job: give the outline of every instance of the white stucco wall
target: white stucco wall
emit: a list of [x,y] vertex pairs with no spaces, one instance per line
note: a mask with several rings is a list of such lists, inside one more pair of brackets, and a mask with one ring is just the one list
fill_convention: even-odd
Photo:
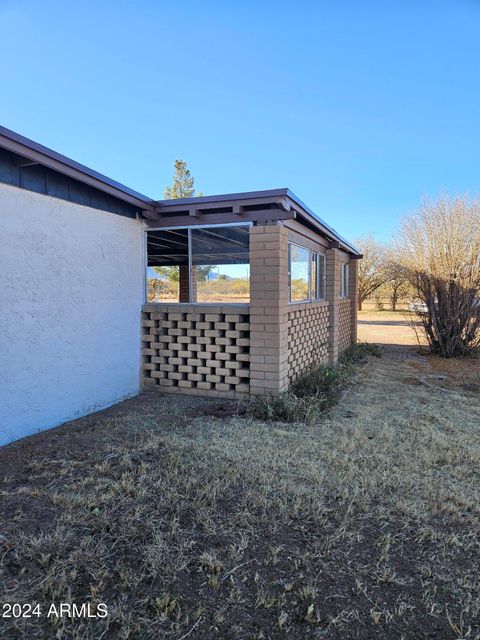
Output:
[[139,221],[31,192],[0,183],[0,445],[107,406],[139,392],[140,338],[140,317],[143,298],[143,266],[142,225]]

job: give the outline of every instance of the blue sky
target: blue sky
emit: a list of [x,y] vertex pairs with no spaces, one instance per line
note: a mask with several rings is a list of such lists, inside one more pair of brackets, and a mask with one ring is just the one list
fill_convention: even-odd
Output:
[[399,216],[414,209],[424,194],[435,196],[442,190],[477,193],[480,183],[480,0],[395,2],[321,1],[165,2],[72,2],[0,0],[0,123],[57,150],[152,197],[160,197],[171,178],[174,158],[186,159],[199,187],[206,194],[288,187],[348,239],[369,231],[385,239],[393,233]]

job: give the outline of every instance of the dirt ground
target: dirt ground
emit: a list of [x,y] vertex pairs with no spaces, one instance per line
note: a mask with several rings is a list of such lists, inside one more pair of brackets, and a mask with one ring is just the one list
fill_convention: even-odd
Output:
[[[151,639],[372,639],[480,639],[480,395],[478,362],[441,361],[420,353],[410,330],[395,313],[366,312],[360,316],[360,338],[382,343],[382,355],[359,367],[341,402],[313,425],[268,423],[253,419],[231,402],[210,402],[178,396],[145,395],[0,449],[0,601],[41,604],[41,615],[29,618],[0,618],[0,638]],[[75,619],[46,617],[47,605],[60,602],[91,603],[93,613],[101,602],[108,606],[108,618]]]
[[480,393],[480,357],[475,360],[444,359],[430,356],[426,359],[418,360],[413,354],[424,355],[428,354],[426,343],[420,332],[415,330],[412,314],[408,310],[394,311],[377,311],[370,309],[359,312],[358,321],[358,340],[378,344],[390,351],[407,352],[412,353],[410,365],[418,368],[420,362],[424,365],[428,363],[429,368],[443,378],[443,384],[453,387],[458,386],[464,389]]
[[358,323],[358,339],[361,341],[372,342],[384,345],[392,344],[396,345],[415,346],[419,344],[416,332],[412,326],[412,314],[407,311],[399,311],[395,312],[387,311],[377,311],[370,309],[359,312]]

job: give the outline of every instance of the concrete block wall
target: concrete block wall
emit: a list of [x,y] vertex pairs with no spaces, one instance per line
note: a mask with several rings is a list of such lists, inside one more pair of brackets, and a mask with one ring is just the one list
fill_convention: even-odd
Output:
[[[330,313],[328,347],[330,363],[335,364],[341,355],[350,344],[356,342],[357,336],[358,276],[358,260],[351,259],[347,254],[337,248],[332,248],[327,251],[326,275],[327,279],[327,295]],[[342,263],[349,263],[349,298],[340,298],[341,268]]]
[[[279,222],[250,227],[250,305],[149,304],[144,306],[143,315],[144,347],[143,388],[203,395],[235,398],[247,395],[265,395],[284,391],[303,373],[317,364],[327,362],[336,363],[342,352],[356,339],[357,277],[357,262],[338,248],[322,249],[326,254],[326,301],[289,304],[288,262],[289,229]],[[340,299],[340,265],[345,262],[350,263],[350,283],[349,298]],[[185,290],[189,273],[184,269],[180,276],[181,290]]]
[[250,317],[248,305],[234,305],[146,304],[143,308],[142,329],[143,356],[142,379],[144,390],[157,389],[168,392],[179,392],[187,394],[233,398],[242,397],[249,394],[250,365]]
[[282,224],[276,223],[271,225],[254,226],[250,228],[250,332],[251,359],[250,364],[250,393],[255,396],[285,391],[289,385],[288,374],[288,231]]
[[350,299],[343,299],[339,301],[338,310],[338,355],[341,355],[348,347],[352,343],[351,326],[351,309],[352,305]]
[[328,347],[328,356],[329,362],[335,364],[338,360],[339,354],[339,309],[340,301],[339,297],[340,283],[340,271],[339,267],[340,261],[340,251],[336,248],[327,249],[326,256],[326,289],[327,299],[329,303],[329,324]]
[[359,261],[356,259],[350,259],[349,276],[349,287],[350,309],[350,331],[351,343],[357,343],[358,319],[358,275]]
[[317,302],[291,305],[288,315],[288,375],[290,383],[294,382],[302,373],[316,365],[328,362],[329,305],[328,301],[319,301]]

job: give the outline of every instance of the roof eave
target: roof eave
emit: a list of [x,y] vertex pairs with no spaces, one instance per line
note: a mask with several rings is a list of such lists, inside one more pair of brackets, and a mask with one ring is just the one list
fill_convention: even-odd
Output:
[[0,146],[12,152],[94,187],[142,210],[147,218],[155,219],[167,207],[185,207],[191,205],[204,205],[223,202],[260,200],[272,198],[278,199],[283,206],[284,199],[289,199],[296,211],[323,234],[333,240],[339,242],[339,246],[357,257],[361,257],[361,253],[309,208],[288,188],[264,190],[169,200],[154,200],[71,159],[4,127],[0,125]]
[[163,209],[174,207],[179,209],[188,207],[194,205],[203,205],[224,203],[227,205],[231,202],[246,200],[256,200],[278,198],[290,200],[290,204],[295,211],[328,238],[339,243],[339,247],[357,257],[361,255],[355,247],[341,236],[330,226],[301,201],[290,189],[286,188],[245,192],[187,198],[163,200],[156,201],[155,213],[161,215]]
[[258,191],[245,192],[222,194],[207,196],[202,196],[186,198],[159,200],[154,203],[160,208],[170,206],[184,206],[192,204],[203,204],[234,201],[237,200],[245,200],[263,198],[268,198],[286,196],[288,195],[288,189],[285,188],[281,189],[274,189]]
[[154,211],[154,201],[150,198],[131,189],[77,162],[4,127],[0,125],[0,146],[10,151],[82,182],[120,199],[143,210]]
[[319,216],[303,203],[294,193],[287,189],[289,198],[299,207],[303,210],[303,214],[309,218],[311,222],[320,228],[323,232],[325,234],[333,239],[338,241],[347,251],[358,257],[361,257],[360,252],[349,242],[339,234]]

